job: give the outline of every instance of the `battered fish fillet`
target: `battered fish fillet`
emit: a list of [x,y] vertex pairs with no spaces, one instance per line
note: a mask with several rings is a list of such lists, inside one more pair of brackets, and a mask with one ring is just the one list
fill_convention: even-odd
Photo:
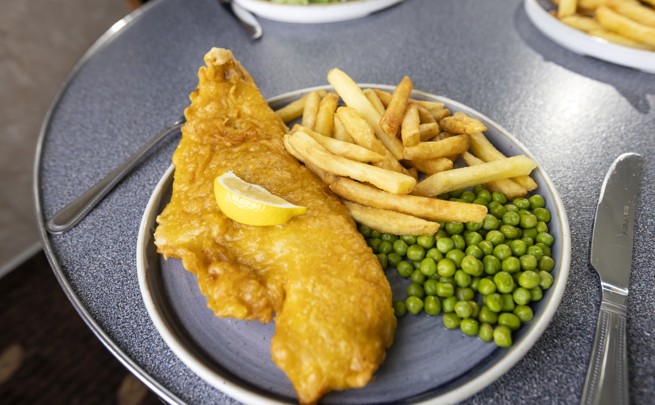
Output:
[[[173,156],[175,171],[172,199],[158,218],[155,241],[161,255],[181,259],[185,268],[197,276],[200,289],[217,316],[268,322],[275,316],[276,329],[271,345],[272,360],[290,379],[301,403],[312,404],[329,391],[365,386],[385,357],[385,350],[392,342],[396,326],[390,287],[376,258],[359,233],[345,206],[320,181],[285,150],[281,140],[287,128],[269,107],[246,70],[236,61],[230,51],[213,48],[204,58],[206,66],[199,69],[199,87],[190,95],[191,105],[185,110],[186,122],[182,130],[182,139]],[[278,226],[256,227],[233,222],[220,212],[213,193],[213,179],[229,169],[246,181],[260,185],[291,203],[308,207],[307,213]]]

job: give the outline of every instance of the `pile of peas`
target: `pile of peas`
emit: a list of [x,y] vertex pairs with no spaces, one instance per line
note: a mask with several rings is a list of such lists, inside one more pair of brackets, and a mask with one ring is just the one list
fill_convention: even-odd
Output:
[[394,301],[395,316],[402,317],[408,312],[414,316],[423,312],[431,316],[442,315],[442,324],[448,329],[460,329],[465,335],[478,337],[485,342],[494,341],[499,347],[509,347],[512,343],[512,333],[535,316],[530,303],[541,300],[544,291],[553,284],[552,271],[555,265],[550,251],[555,238],[549,233],[548,224],[552,215],[546,207],[544,198],[538,194],[509,201],[504,194],[487,190],[484,186],[477,186],[470,190],[457,190],[437,197],[439,198],[485,205],[489,212],[481,223],[468,223],[450,222],[443,224],[436,235],[402,236],[380,233],[360,224],[359,229],[378,258],[383,268],[394,267],[400,276],[412,281],[406,290],[406,299]]

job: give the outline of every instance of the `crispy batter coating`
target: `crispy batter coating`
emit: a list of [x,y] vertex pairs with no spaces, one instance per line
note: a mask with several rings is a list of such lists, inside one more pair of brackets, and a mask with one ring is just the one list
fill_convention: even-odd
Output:
[[[205,57],[206,66],[200,68],[198,88],[190,95],[191,105],[184,111],[187,121],[182,130],[182,139],[173,156],[175,171],[172,199],[159,218],[154,240],[162,256],[182,259],[185,268],[197,276],[200,289],[208,299],[208,305],[217,316],[268,322],[275,316],[276,329],[271,346],[272,359],[287,375],[293,384],[301,403],[315,403],[326,392],[365,386],[385,357],[385,350],[392,343],[396,322],[393,312],[390,286],[376,258],[359,233],[345,206],[310,172],[285,151],[282,140],[287,128],[268,106],[248,73],[234,58],[231,51],[213,48]],[[292,203],[309,207],[307,213],[278,226],[258,227],[236,223],[221,213],[214,199],[213,179],[229,169],[246,181],[258,184]]]

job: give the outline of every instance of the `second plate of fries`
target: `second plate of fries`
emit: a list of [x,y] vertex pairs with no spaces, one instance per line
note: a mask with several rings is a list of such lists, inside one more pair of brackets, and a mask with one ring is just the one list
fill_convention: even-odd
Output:
[[[507,349],[443,328],[439,317],[427,316],[404,317],[400,321],[393,344],[373,381],[361,389],[330,393],[320,401],[324,404],[367,404],[406,402],[427,404],[459,402],[481,390],[515,366],[535,344],[549,324],[559,305],[567,283],[570,261],[570,232],[563,204],[552,182],[527,149],[514,137],[486,116],[469,107],[450,99],[414,90],[408,77],[396,85],[358,84],[337,68],[328,75],[328,85],[298,90],[269,99],[269,104],[289,125],[284,146],[328,184],[329,188],[343,199],[355,219],[389,233],[418,235],[434,233],[443,221],[478,221],[486,214],[486,206],[436,199],[436,195],[453,188],[485,183],[512,195],[525,195],[530,190],[543,196],[552,215],[549,225],[555,239],[551,254],[557,264],[552,272],[555,282],[534,305],[535,318],[515,332],[513,345]],[[162,178],[151,196],[140,227],[137,265],[144,299],[165,340],[181,359],[208,383],[246,403],[293,403],[294,391],[288,380],[270,360],[270,341],[274,325],[217,318],[208,310],[193,275],[185,271],[178,260],[165,260],[155,253],[151,240],[156,218],[170,197],[173,172],[172,166]],[[386,271],[394,296],[401,297],[408,285],[394,270]]]
[[616,64],[637,69],[649,73],[655,73],[655,5],[653,0],[642,1],[633,0],[525,0],[525,9],[528,16],[538,29],[556,43],[576,53],[589,56]]

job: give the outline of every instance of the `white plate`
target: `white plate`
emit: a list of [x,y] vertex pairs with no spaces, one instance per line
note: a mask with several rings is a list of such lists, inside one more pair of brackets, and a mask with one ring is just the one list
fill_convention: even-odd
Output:
[[576,53],[593,57],[620,65],[637,69],[649,73],[655,73],[655,52],[635,49],[611,43],[600,38],[594,37],[566,25],[561,22],[555,17],[549,14],[550,10],[555,8],[549,0],[525,0],[524,4],[527,15],[536,27],[545,35],[558,44]]
[[[382,403],[416,403],[435,404],[459,402],[483,389],[509,370],[532,348],[549,324],[560,303],[569,274],[571,242],[567,216],[558,193],[545,171],[539,165],[531,174],[540,187],[536,191],[544,196],[552,216],[549,229],[556,239],[551,251],[557,266],[553,269],[554,283],[544,294],[542,300],[532,304],[536,317],[513,334],[514,344],[506,350],[464,335],[459,331],[447,330],[441,324],[441,316],[406,316],[400,319],[394,341],[383,364],[376,372],[375,379],[363,388],[330,393],[320,400],[323,405],[368,405]],[[175,355],[195,373],[211,385],[240,401],[261,404],[296,403],[294,390],[284,373],[270,361],[270,343],[275,325],[218,318],[207,308],[205,299],[199,290],[195,276],[184,270],[179,260],[165,260],[156,253],[153,237],[157,216],[169,201],[174,171],[171,165],[153,192],[142,219],[137,244],[137,266],[140,288],[146,308],[157,330]],[[500,151],[509,156],[523,154],[535,159],[518,140],[489,118],[466,106],[446,98],[415,91],[413,97],[442,102],[454,112],[461,111],[482,121],[487,127],[486,135]],[[403,297],[409,282],[399,276],[394,269],[386,271],[395,298]],[[330,88],[323,86],[288,93],[268,100],[273,108],[279,108],[317,88]],[[361,83],[362,87],[380,88],[391,91],[393,87]]]
[[364,17],[374,12],[384,9],[404,0],[353,0],[341,3],[316,4],[302,5],[276,4],[265,0],[234,0],[235,3],[263,18],[284,22],[295,23],[325,23],[349,20]]

